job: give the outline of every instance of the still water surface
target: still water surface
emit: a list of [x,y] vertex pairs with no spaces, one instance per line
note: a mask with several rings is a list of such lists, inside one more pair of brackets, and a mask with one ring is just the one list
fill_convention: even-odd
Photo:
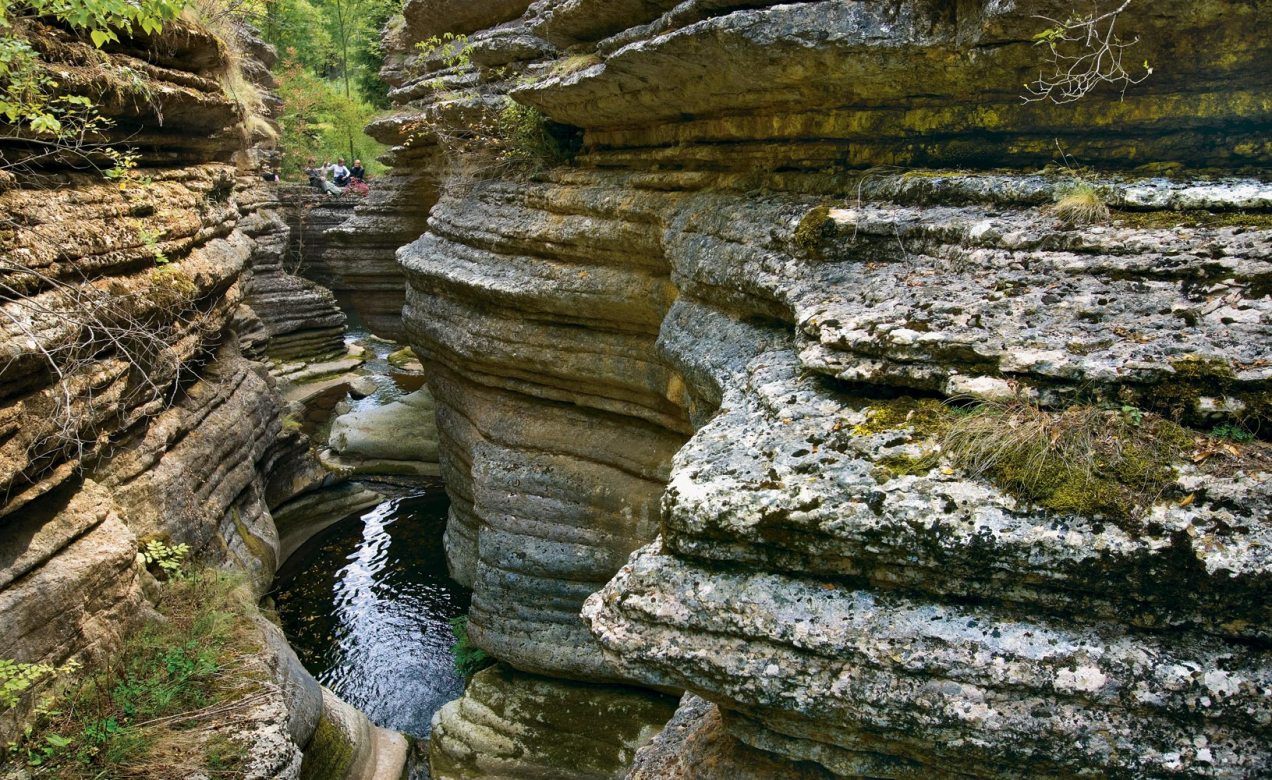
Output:
[[453,637],[448,620],[467,612],[471,593],[448,578],[442,543],[448,504],[445,493],[429,494],[388,500],[359,517],[347,518],[308,542],[285,563],[276,582],[275,599],[284,630],[303,663],[325,686],[369,715],[377,724],[417,736],[427,736],[433,712],[462,693],[463,682],[453,669],[451,651]]

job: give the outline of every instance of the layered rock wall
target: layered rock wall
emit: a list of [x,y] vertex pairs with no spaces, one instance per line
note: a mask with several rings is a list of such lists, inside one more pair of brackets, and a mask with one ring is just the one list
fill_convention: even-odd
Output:
[[[425,235],[398,252],[408,279],[406,332],[430,369],[452,512],[446,540],[454,572],[474,586],[472,638],[520,669],[691,690],[719,708],[704,715],[687,699],[679,743],[723,776],[752,750],[793,776],[1168,776],[1256,777],[1269,771],[1267,562],[1268,462],[1264,443],[1228,444],[1207,435],[1217,423],[1264,431],[1269,387],[1269,185],[1250,173],[1268,165],[1266,39],[1249,33],[1268,18],[1269,4],[1167,3],[1128,7],[1116,29],[1155,73],[1124,92],[1106,87],[1069,106],[1021,102],[1019,85],[1038,76],[1040,17],[1069,18],[1064,3],[622,2],[562,0],[484,5],[481,19],[454,3],[409,3],[390,68],[401,110],[378,128],[403,154],[429,147],[442,190]],[[1160,485],[1133,485],[1130,508],[1097,495],[1044,501],[958,459],[944,437],[962,415],[941,399],[1050,414],[1089,409],[1108,425],[1181,425],[1151,470]],[[501,166],[470,144],[509,114],[507,97],[542,111],[558,140],[582,131],[582,150],[569,165]],[[1075,226],[1055,202],[1088,190],[1114,211],[1097,225]],[[446,32],[467,35],[464,59],[413,43]],[[581,597],[617,571],[581,610],[594,641],[574,621]],[[662,533],[622,567],[624,554]]]
[[[329,293],[282,272],[288,230],[273,210],[273,193],[252,180],[250,145],[268,136],[221,87],[228,65],[224,43],[193,23],[173,21],[162,34],[109,47],[104,53],[63,30],[24,20],[18,27],[62,85],[91,97],[110,123],[100,141],[135,148],[137,165],[121,167],[112,180],[88,173],[101,147],[36,157],[21,131],[4,134],[0,183],[0,481],[0,659],[58,665],[72,656],[93,665],[114,655],[125,635],[149,617],[153,580],[137,554],[149,538],[187,546],[198,564],[241,568],[257,595],[266,590],[280,560],[281,542],[271,513],[328,479],[301,435],[284,423],[284,404],[266,367],[248,357],[311,355],[342,346],[343,318]],[[259,659],[269,671],[238,726],[249,777],[298,777],[303,749],[318,726],[323,694],[273,626],[261,620]],[[0,717],[0,731],[12,736],[18,709]],[[251,79],[268,82],[261,63],[249,63]]]

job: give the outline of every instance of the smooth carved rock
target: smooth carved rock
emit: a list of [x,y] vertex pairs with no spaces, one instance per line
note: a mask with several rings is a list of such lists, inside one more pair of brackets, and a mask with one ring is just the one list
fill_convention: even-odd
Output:
[[324,687],[321,691],[322,701],[322,714],[312,739],[306,749],[299,777],[304,780],[397,780],[405,773],[408,748],[406,738],[399,733],[386,730],[375,725],[364,714],[342,700]]
[[336,418],[332,423],[328,444],[332,451],[338,455],[340,464],[347,464],[358,473],[413,473],[438,476],[438,432],[434,417],[434,401],[427,388],[422,388],[397,400],[382,406],[347,413]]
[[438,404],[438,424],[442,449],[442,475],[453,503],[445,537],[451,576],[475,589],[469,621],[469,637],[498,657],[526,670],[590,679],[614,679],[577,614],[582,601],[614,573],[630,552],[655,534],[659,499],[668,458],[680,444],[680,436],[638,421],[563,404],[549,405],[532,398],[471,383],[439,366],[430,371],[429,382]]
[[86,652],[92,659],[102,659],[118,649],[126,631],[147,615],[137,562],[137,535],[123,522],[121,510],[106,490],[92,481],[66,484],[6,523],[0,543],[0,621],[7,628],[0,637],[0,657],[26,662],[62,663],[67,657]]
[[[283,498],[317,485],[323,476],[305,454],[304,440],[283,428],[281,400],[263,367],[238,358],[227,349],[218,361],[205,367],[204,376],[172,407],[158,416],[139,439],[122,448],[95,474],[127,510],[129,525],[142,535],[155,534],[190,545],[195,555],[233,561],[252,575],[259,589],[266,589],[279,563],[279,539],[269,509]],[[191,478],[192,464],[199,464],[199,479]]]
[[640,689],[582,684],[525,674],[500,664],[477,673],[467,686],[463,697],[444,706],[433,718],[430,745],[430,767],[434,780],[458,780],[494,777],[511,779],[549,777],[565,780],[597,780],[623,777],[637,750],[657,734],[674,709],[674,702],[668,697]]
[[440,36],[446,33],[467,34],[519,17],[530,4],[530,0],[486,0],[482,3],[469,0],[407,0],[403,8],[409,37],[413,41],[422,41],[434,36]]
[[724,727],[719,709],[714,705],[693,694],[685,694],[672,718],[654,740],[639,750],[627,775],[627,780],[830,780],[836,776],[813,762],[791,762],[771,753],[754,748],[730,735]]

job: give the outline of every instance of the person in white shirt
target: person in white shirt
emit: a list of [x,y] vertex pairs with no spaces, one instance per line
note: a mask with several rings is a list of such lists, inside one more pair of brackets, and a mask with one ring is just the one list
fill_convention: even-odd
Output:
[[349,169],[345,166],[345,162],[343,158],[339,158],[335,166],[332,167],[333,179],[335,185],[342,188],[348,186],[350,179],[350,174]]

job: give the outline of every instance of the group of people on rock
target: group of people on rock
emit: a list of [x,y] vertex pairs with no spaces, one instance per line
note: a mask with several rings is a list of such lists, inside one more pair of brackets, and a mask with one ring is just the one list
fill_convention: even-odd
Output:
[[[361,160],[354,160],[353,167],[346,167],[344,158],[338,158],[335,164],[325,163],[320,166],[312,156],[307,161],[303,171],[308,178],[309,184],[325,194],[340,195],[348,190],[360,194],[367,194],[366,178],[366,172]],[[276,182],[280,180],[277,172],[265,166],[262,176],[266,182]]]

